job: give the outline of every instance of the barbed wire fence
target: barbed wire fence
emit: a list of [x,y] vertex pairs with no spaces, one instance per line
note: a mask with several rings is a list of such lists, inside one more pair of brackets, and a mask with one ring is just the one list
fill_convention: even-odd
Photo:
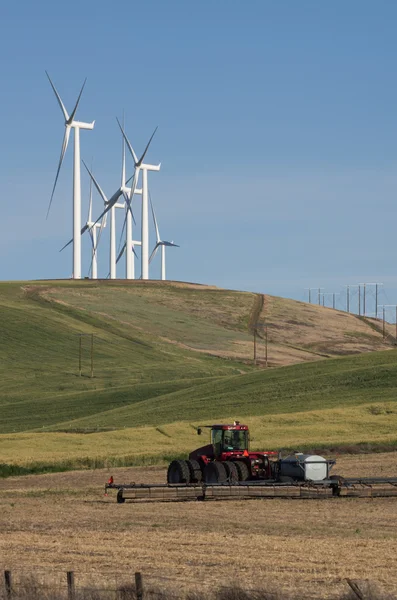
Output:
[[[317,600],[325,590],[324,580],[318,581],[320,596],[314,593],[313,582],[307,583],[303,596],[301,591],[297,597],[293,592],[284,591],[280,585],[260,588],[250,586],[222,585],[215,586],[199,584],[187,591],[180,581],[158,575],[150,577],[139,572],[127,571],[93,573],[81,571],[61,571],[53,570],[35,569],[30,572],[25,569],[14,576],[14,571],[4,570],[3,586],[0,586],[0,600],[11,600],[187,600],[273,600],[304,598],[308,600]],[[332,580],[333,597],[345,599],[347,589],[350,593],[349,598],[380,600],[386,598],[370,580],[344,579]]]

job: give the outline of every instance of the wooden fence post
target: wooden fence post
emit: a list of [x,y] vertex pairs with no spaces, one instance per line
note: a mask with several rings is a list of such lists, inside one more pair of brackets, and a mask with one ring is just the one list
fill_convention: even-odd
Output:
[[74,572],[72,571],[68,571],[67,574],[67,578],[68,596],[68,600],[74,600],[75,598],[75,591]]
[[348,578],[346,578],[347,583],[355,595],[355,597],[359,599],[360,600],[364,600],[364,595],[362,591],[360,589],[356,582]]
[[11,571],[5,569],[4,574],[5,588],[6,596],[7,600],[11,599],[12,593],[12,578]]
[[136,572],[135,575],[135,580],[136,596],[137,600],[143,600],[144,593],[143,590],[142,576],[140,572]]

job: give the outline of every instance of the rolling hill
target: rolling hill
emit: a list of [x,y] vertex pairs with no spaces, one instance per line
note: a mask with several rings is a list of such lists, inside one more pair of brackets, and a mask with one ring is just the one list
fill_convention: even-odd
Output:
[[[7,465],[29,465],[33,468],[69,468],[80,465],[162,460],[195,444],[195,425],[204,420],[248,419],[258,448],[266,441],[275,446],[350,444],[394,444],[397,355],[390,342],[384,340],[379,322],[326,308],[260,294],[230,291],[206,286],[168,282],[82,281],[17,282],[0,284],[0,409],[0,462],[7,473]],[[258,366],[253,366],[253,329],[257,323],[267,322],[269,365],[277,368],[264,369],[264,329],[258,327]],[[94,375],[91,379],[91,333],[94,337]],[[82,377],[79,373],[79,347],[82,341]],[[347,428],[347,419],[357,427]]]

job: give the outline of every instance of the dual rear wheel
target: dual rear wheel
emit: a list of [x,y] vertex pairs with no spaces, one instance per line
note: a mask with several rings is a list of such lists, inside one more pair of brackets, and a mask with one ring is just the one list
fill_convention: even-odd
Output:
[[202,471],[199,462],[195,460],[174,460],[169,464],[167,475],[167,482],[170,484],[181,484],[200,483],[202,480]]
[[230,461],[220,462],[214,461],[206,465],[204,472],[204,480],[206,484],[228,483],[233,484],[241,481],[245,481],[249,479],[249,469],[245,462],[241,461]]
[[183,484],[200,483],[203,481],[208,484],[224,483],[228,482],[233,484],[239,481],[245,481],[249,479],[249,469],[246,463],[242,461],[214,461],[207,464],[203,473],[199,462],[195,460],[174,460],[169,464],[167,475],[167,482],[170,484]]

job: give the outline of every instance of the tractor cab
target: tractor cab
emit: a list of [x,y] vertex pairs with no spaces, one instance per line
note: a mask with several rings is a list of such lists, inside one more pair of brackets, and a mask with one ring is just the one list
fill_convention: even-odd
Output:
[[[240,454],[249,449],[249,433],[247,425],[242,425],[236,420],[233,425],[220,425],[204,426],[210,428],[211,436],[211,445],[212,445],[215,457],[219,457],[225,453],[231,454],[236,452]],[[201,428],[198,428],[198,434],[201,435]]]
[[187,460],[178,459],[171,462],[167,472],[167,484],[196,484],[201,482],[210,483],[221,483],[264,479],[268,480],[274,478],[275,464],[278,459],[278,451],[249,451],[249,430],[247,425],[243,425],[237,420],[232,424],[226,424],[204,425],[197,428],[198,435],[202,435],[202,429],[207,427],[210,431],[210,443],[195,449],[189,455]]

